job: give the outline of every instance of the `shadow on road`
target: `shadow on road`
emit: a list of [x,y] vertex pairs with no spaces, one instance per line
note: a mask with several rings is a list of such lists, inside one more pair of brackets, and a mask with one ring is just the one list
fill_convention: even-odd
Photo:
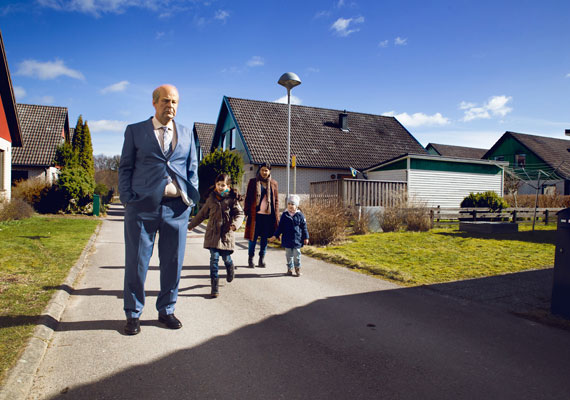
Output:
[[[136,399],[148,398],[339,399],[437,399],[475,399],[496,398],[507,399],[566,398],[570,388],[567,372],[570,368],[570,335],[565,331],[534,324],[501,312],[456,301],[423,288],[405,288],[323,299],[237,330],[227,335],[215,337],[195,347],[183,349],[151,362],[128,368],[99,381],[68,389],[54,398],[113,398]],[[84,329],[120,329],[122,321],[92,321],[83,323],[63,324],[61,330]],[[191,324],[182,328],[192,335]]]

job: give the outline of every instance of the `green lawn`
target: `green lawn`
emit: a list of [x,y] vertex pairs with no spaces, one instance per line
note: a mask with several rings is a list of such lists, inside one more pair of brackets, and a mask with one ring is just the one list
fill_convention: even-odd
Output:
[[545,226],[537,226],[534,233],[530,225],[519,225],[519,232],[512,234],[482,235],[459,232],[456,224],[447,227],[436,228],[428,232],[404,232],[380,233],[352,236],[344,243],[323,248],[308,246],[302,251],[306,254],[373,274],[409,286],[444,282],[495,275],[525,270],[552,267],[554,263],[556,229],[555,225]]
[[39,317],[56,289],[65,279],[70,269],[76,262],[100,220],[88,217],[55,217],[35,216],[28,219],[18,221],[0,222],[0,382],[4,379],[6,371],[13,365],[33,331]]

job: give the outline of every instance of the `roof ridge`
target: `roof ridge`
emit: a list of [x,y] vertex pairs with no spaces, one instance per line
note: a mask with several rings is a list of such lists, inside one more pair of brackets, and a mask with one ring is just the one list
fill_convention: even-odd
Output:
[[[332,108],[318,107],[305,105],[291,104],[292,107],[297,107],[310,108],[320,110],[324,110],[341,112],[345,112],[353,114],[374,116],[375,117],[382,117],[396,119],[394,116],[389,116],[378,114],[367,113],[352,111],[345,109],[341,110]],[[261,100],[257,100],[241,98],[237,97],[225,96],[228,100],[230,99],[241,100],[251,102],[261,103],[276,104],[280,104],[287,105],[287,103],[281,103],[273,101]]]

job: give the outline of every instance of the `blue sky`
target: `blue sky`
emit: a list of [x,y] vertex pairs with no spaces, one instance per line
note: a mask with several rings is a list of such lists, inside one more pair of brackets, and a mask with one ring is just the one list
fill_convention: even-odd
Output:
[[95,154],[120,154],[125,125],[153,116],[151,91],[163,82],[177,85],[181,96],[177,121],[191,127],[194,122],[215,123],[223,95],[266,101],[283,101],[287,91],[276,83],[283,72],[297,72],[303,83],[291,91],[296,104],[376,114],[395,116],[425,147],[429,142],[488,148],[507,130],[563,138],[565,129],[570,128],[570,1],[482,0],[417,1],[381,0],[245,1],[217,0],[1,0],[0,22],[17,102],[68,107],[72,127],[80,114],[89,122]]

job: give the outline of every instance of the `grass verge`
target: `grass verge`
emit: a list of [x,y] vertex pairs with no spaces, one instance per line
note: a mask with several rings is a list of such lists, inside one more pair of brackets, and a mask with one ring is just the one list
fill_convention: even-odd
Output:
[[42,312],[53,294],[65,279],[69,271],[77,260],[100,221],[94,218],[84,217],[57,217],[35,216],[28,219],[0,223],[0,383],[5,379],[6,373],[18,358],[31,335]]
[[519,225],[519,232],[510,234],[483,235],[459,232],[456,224],[423,232],[398,232],[378,233],[352,236],[342,244],[323,247],[308,246],[303,248],[303,253],[330,262],[342,265],[368,273],[408,286],[438,283],[490,276],[527,270],[552,267],[554,263],[556,225],[538,226],[533,233],[530,225]]

